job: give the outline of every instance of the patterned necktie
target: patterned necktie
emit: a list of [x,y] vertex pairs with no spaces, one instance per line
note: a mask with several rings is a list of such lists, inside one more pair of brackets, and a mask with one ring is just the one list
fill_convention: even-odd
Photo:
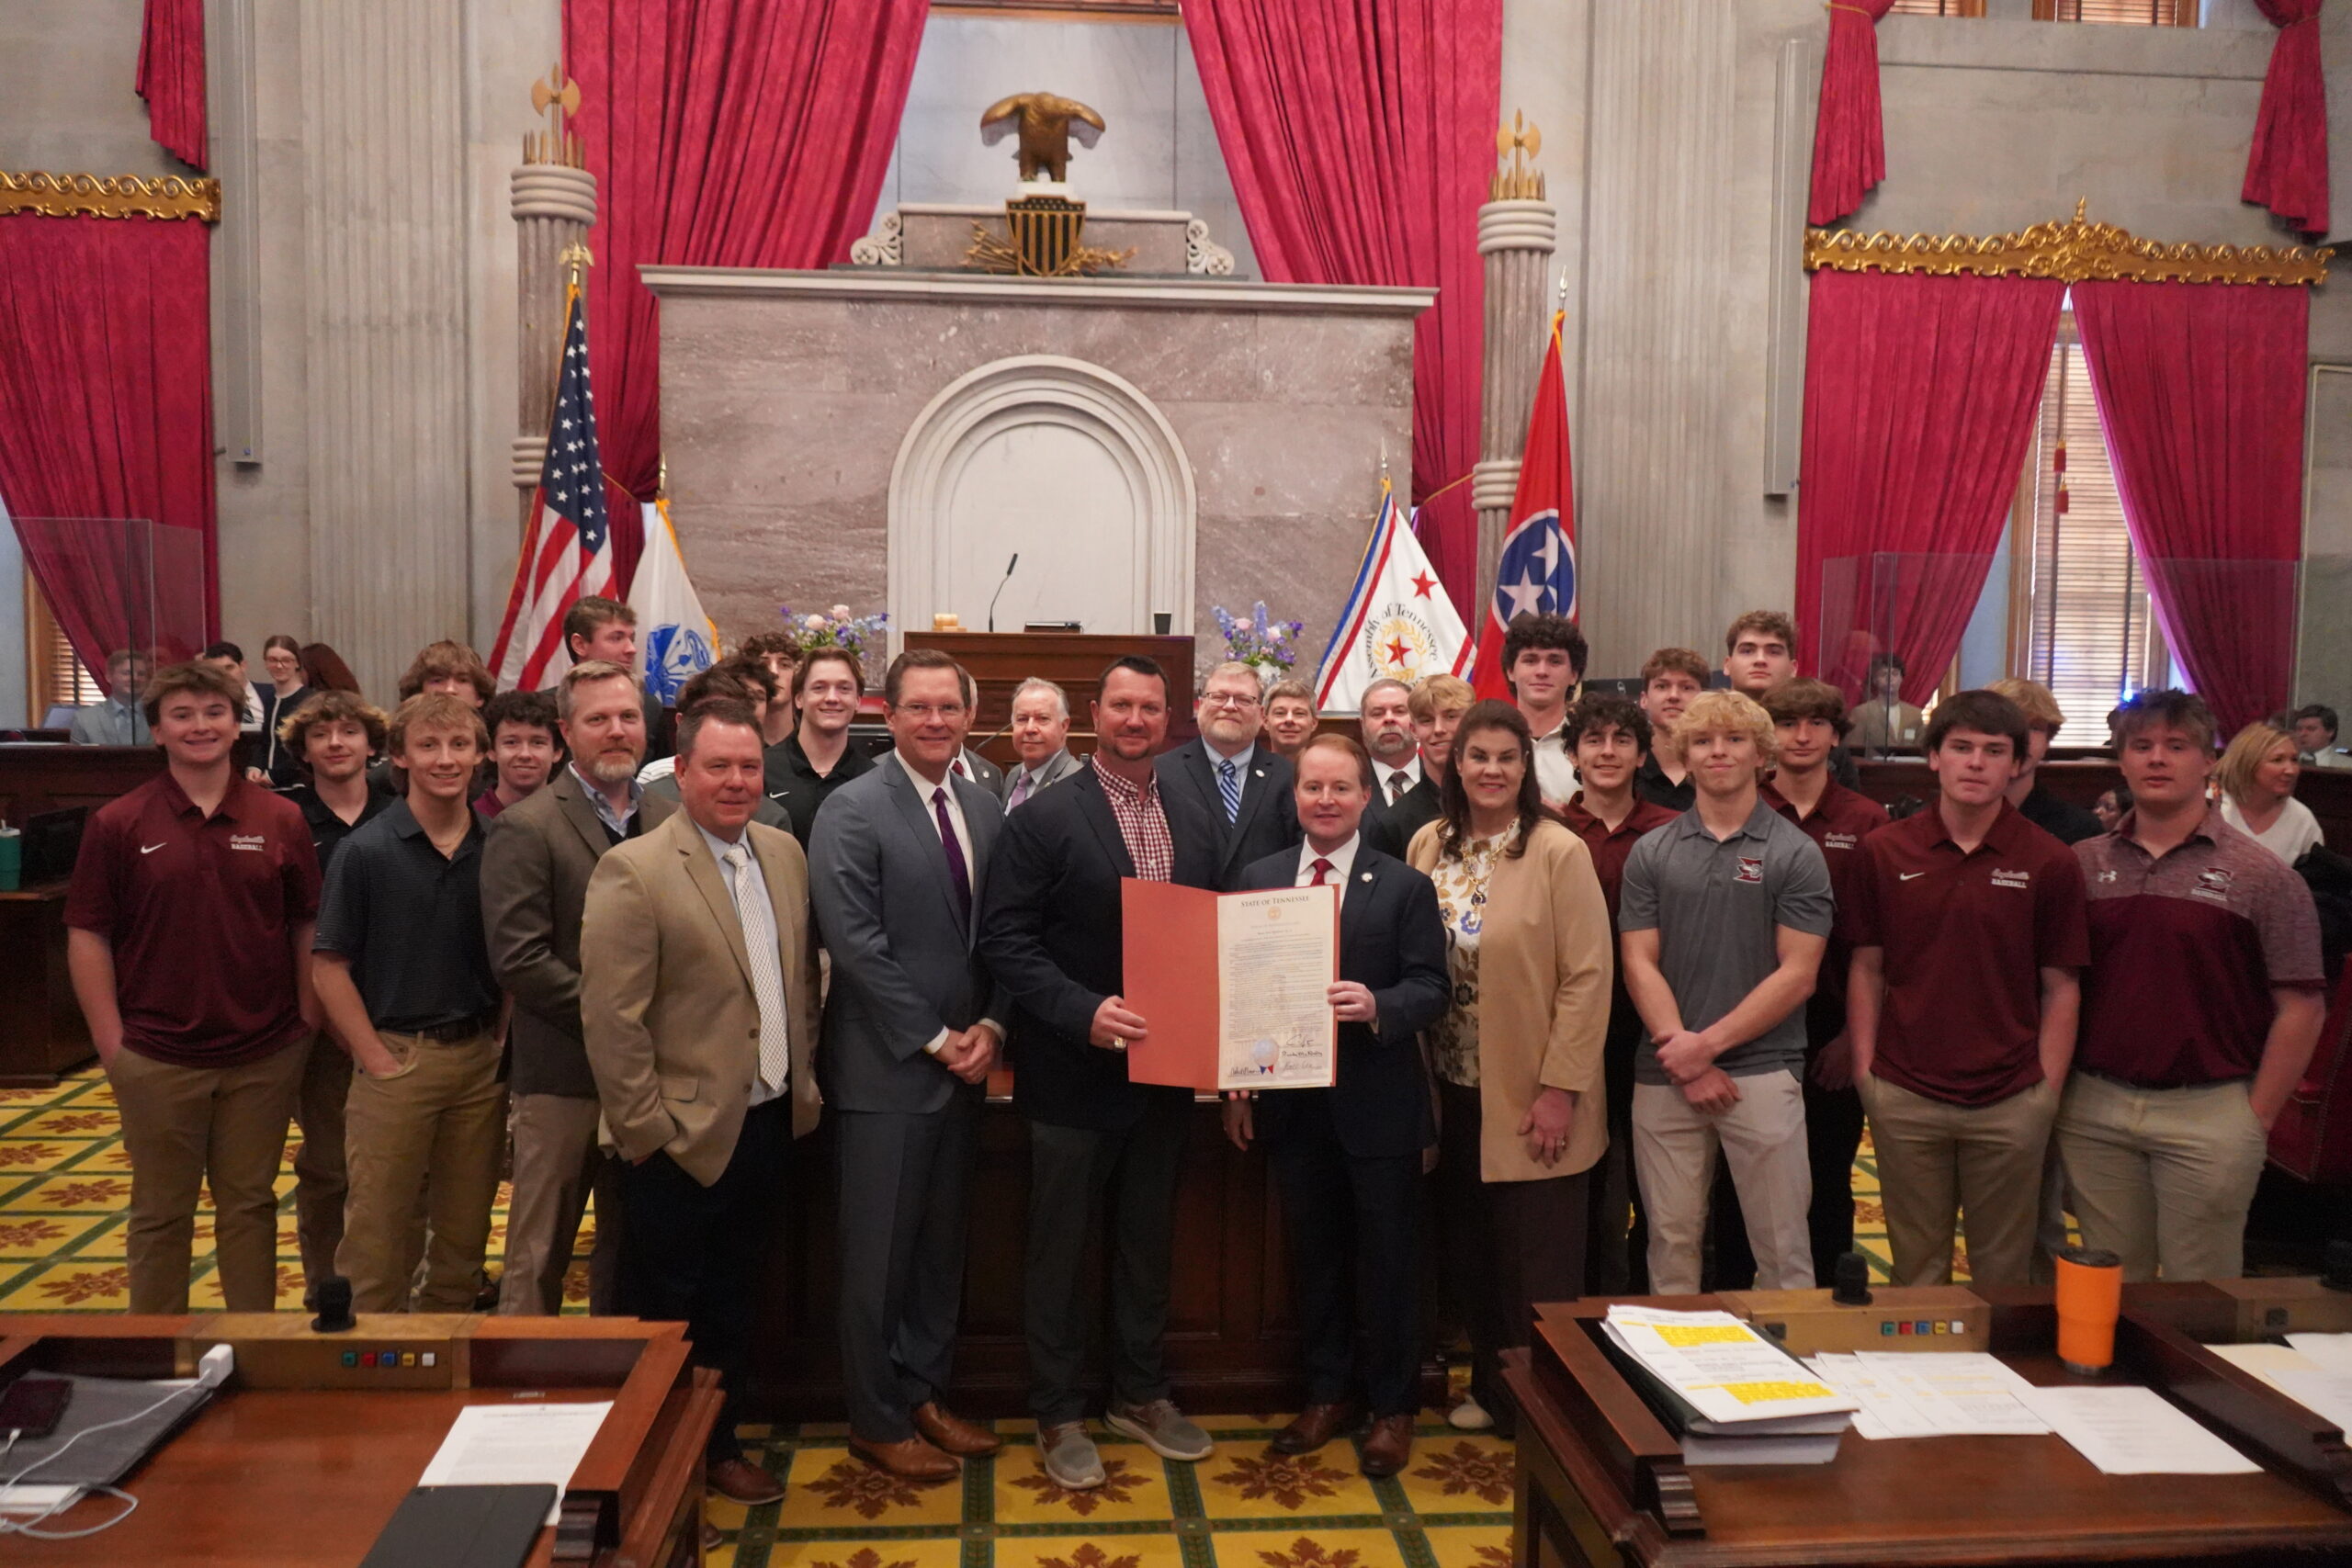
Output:
[[1219,788],[1228,822],[1237,822],[1241,798],[1241,785],[1236,762],[1230,759],[1224,759],[1218,764]]
[[1396,770],[1391,773],[1389,781],[1389,804],[1394,805],[1399,801],[1408,789],[1410,782],[1408,774],[1404,770]]
[[1008,802],[1007,810],[1012,809],[1024,802],[1030,794],[1035,775],[1024,769],[1014,782]]
[[968,922],[972,905],[972,890],[966,859],[948,811],[946,790],[943,785],[934,789],[933,799],[939,831],[962,917]]
[[782,1089],[788,1072],[789,1054],[786,1000],[777,939],[767,902],[762,894],[758,869],[747,846],[740,842],[730,847],[724,858],[729,868],[760,1017],[759,1077],[771,1091]]
[[1334,864],[1329,858],[1317,857],[1310,863],[1314,874],[1310,886],[1327,886],[1329,882],[1330,874],[1335,868]]

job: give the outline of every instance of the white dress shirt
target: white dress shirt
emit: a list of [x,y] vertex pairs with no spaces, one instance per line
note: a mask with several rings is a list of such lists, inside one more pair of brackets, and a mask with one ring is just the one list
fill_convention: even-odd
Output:
[[1579,787],[1578,776],[1566,742],[1566,717],[1547,734],[1533,739],[1534,764],[1540,794],[1544,804],[1556,807],[1564,807],[1571,801]]
[[[736,881],[726,858],[736,846],[695,824],[717,863],[718,873],[741,921],[741,905]],[[751,854],[756,875],[750,879],[759,902],[766,908],[768,929],[781,932],[768,889],[763,868],[748,842],[749,827],[741,842],[746,853]],[[754,1108],[784,1093],[789,1078],[772,1089],[759,1073],[753,1072],[747,1104]],[[592,796],[602,806],[602,794],[592,790]],[[781,978],[782,962],[780,951],[775,959]],[[780,1028],[788,1030],[788,1020],[778,1021]]]
[[1329,860],[1332,869],[1328,879],[1330,885],[1343,888],[1350,876],[1361,840],[1361,833],[1352,835],[1345,842],[1328,853],[1317,852],[1310,841],[1302,842],[1295,886],[1305,887],[1316,885],[1314,863],[1318,858]]
[[[1373,764],[1381,801],[1386,805],[1394,805],[1403,794],[1417,786],[1423,776],[1420,758],[1417,750],[1403,767],[1396,767],[1374,757]],[[1400,788],[1395,782],[1399,779],[1403,781]]]
[[[974,917],[978,913],[978,871],[968,824],[956,793],[948,781],[957,775],[954,764],[939,784],[933,784],[913,770],[901,752],[893,748],[889,757],[903,769],[916,790],[927,822],[938,832],[938,817],[933,797],[935,791],[944,788],[946,812],[960,850],[974,899]],[[944,1027],[922,1046],[926,1053],[935,1055],[948,1039],[951,1031]],[[1001,1023],[991,1018],[984,1018],[977,1027],[985,1026],[993,1031],[1001,1043],[1006,1032]]]

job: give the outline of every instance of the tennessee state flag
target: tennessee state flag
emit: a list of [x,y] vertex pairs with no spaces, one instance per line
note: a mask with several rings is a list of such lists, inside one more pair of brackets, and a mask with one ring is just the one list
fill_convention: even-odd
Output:
[[1555,312],[1532,406],[1528,434],[1508,531],[1498,558],[1494,594],[1478,637],[1472,681],[1477,697],[1511,700],[1501,665],[1501,649],[1510,620],[1522,613],[1551,613],[1576,618],[1578,611],[1577,564],[1573,538],[1573,489],[1563,368],[1562,316]]

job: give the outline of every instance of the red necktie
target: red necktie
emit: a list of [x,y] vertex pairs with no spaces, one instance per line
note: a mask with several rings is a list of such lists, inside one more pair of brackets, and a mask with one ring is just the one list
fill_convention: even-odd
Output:
[[1329,884],[1331,872],[1335,869],[1333,863],[1327,858],[1318,857],[1312,862],[1314,875],[1311,886],[1324,886]]

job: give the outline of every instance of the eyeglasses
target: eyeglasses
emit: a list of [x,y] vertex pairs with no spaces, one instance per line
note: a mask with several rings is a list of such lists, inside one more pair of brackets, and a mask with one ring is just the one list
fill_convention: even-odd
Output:
[[934,705],[930,704],[910,703],[898,705],[895,711],[920,722],[928,722],[935,717],[952,720],[962,717],[967,709],[961,704]]
[[1206,693],[1202,699],[1204,705],[1214,708],[1247,709],[1260,705],[1260,698],[1256,695],[1227,693]]

